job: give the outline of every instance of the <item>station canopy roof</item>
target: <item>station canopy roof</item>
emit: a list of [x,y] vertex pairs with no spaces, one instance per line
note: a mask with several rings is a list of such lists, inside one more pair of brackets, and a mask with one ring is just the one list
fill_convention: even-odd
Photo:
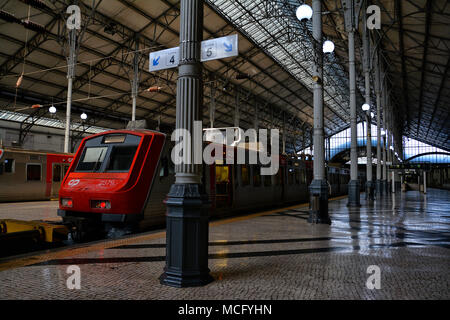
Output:
[[[285,0],[206,0],[204,6],[204,23],[203,40],[234,34],[239,35],[239,57],[203,62],[204,98],[202,111],[204,127],[210,127],[212,118],[214,127],[234,127],[236,106],[239,106],[239,126],[244,129],[256,127],[286,129],[288,151],[298,151],[310,144],[313,124],[312,37],[311,22],[299,22],[294,13],[303,1]],[[174,127],[177,72],[176,68],[149,73],[149,52],[179,46],[179,0],[79,0],[82,15],[82,28],[78,33],[80,41],[73,85],[73,120],[81,125],[80,114],[85,112],[88,116],[81,127],[93,130],[100,128],[123,128],[131,117],[131,83],[135,53],[138,52],[140,86],[137,101],[136,119],[146,119],[151,127]],[[372,1],[382,9],[382,29],[377,31],[383,60],[387,66],[387,77],[398,127],[408,136],[448,150],[450,90],[448,81],[450,8],[446,1],[427,1],[423,0],[391,1]],[[68,33],[66,27],[66,9],[70,1],[2,0],[0,4],[0,112],[19,112],[28,116],[27,122],[42,118],[64,122],[67,92],[67,77]],[[349,126],[348,47],[340,1],[323,1],[324,40],[329,39],[335,43],[335,52],[324,56],[324,99],[325,134],[329,136]],[[356,48],[357,70],[357,103],[359,120],[363,119],[360,107],[363,102],[364,81],[361,63],[361,39],[358,35]],[[156,86],[162,87],[161,92],[150,92],[145,89]],[[52,105],[57,108],[56,114],[50,115],[47,108]],[[371,92],[374,102],[375,93]]]

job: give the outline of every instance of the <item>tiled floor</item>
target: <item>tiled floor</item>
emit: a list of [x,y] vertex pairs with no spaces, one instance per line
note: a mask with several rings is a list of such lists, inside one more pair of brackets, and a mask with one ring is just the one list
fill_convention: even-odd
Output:
[[28,221],[33,220],[61,221],[61,218],[57,216],[58,201],[31,201],[29,202],[20,202],[4,203],[0,203],[0,219],[13,219],[24,220]]
[[[148,233],[133,239],[101,243],[23,260],[0,265],[0,299],[249,299],[450,299],[450,229],[450,192],[430,189],[427,195],[412,191],[377,201],[371,205],[367,205],[362,194],[362,208],[348,210],[345,199],[330,202],[329,209],[333,225],[313,225],[306,223],[307,208],[302,206],[251,218],[213,224],[210,229],[209,266],[215,281],[204,287],[178,289],[161,285],[158,279],[163,270],[165,256],[164,233]],[[66,271],[69,265],[78,265],[81,271],[81,289],[68,290],[66,283],[69,276]],[[379,266],[381,288],[371,290],[366,287],[368,277],[367,268],[372,265]]]

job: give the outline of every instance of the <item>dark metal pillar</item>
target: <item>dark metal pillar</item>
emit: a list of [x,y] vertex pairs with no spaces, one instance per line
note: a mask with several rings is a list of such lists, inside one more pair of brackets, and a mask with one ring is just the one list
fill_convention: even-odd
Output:
[[193,136],[194,121],[201,119],[200,107],[202,102],[202,85],[200,55],[200,48],[203,30],[203,0],[180,0],[180,56],[179,75],[177,83],[176,114],[176,129],[184,128],[190,132],[193,141],[192,145],[183,139],[183,152],[190,151],[187,163],[176,165],[176,181],[171,187],[166,202],[167,208],[166,263],[165,270],[160,279],[162,284],[176,287],[199,286],[204,285],[212,281],[208,267],[208,198],[201,183],[199,164],[194,164],[195,144],[194,140],[199,138]]
[[321,0],[313,0],[312,4],[313,14],[312,18],[314,45],[314,72],[313,76],[316,76],[318,80],[314,84],[313,94],[314,104],[314,134],[313,138],[314,152],[313,172],[314,176],[309,188],[310,194],[310,209],[308,221],[312,223],[321,223],[330,224],[331,222],[328,213],[328,186],[325,173],[325,164],[324,160],[325,156],[324,139],[324,121],[323,98],[323,90],[322,86],[323,80],[323,65],[322,42],[322,25]]

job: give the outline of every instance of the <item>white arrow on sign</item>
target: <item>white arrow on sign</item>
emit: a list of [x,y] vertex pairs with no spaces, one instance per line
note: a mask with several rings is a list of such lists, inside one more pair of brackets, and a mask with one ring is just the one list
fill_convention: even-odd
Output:
[[[234,34],[229,36],[207,40],[201,42],[201,62],[230,57],[238,55],[238,35]],[[149,72],[177,67],[179,63],[179,47],[172,48],[150,53],[149,60]]]

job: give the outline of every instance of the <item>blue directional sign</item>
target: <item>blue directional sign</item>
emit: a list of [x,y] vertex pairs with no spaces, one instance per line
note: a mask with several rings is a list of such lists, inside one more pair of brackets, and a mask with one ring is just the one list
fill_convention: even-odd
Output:
[[179,61],[179,47],[174,47],[176,48],[172,48],[150,53],[149,60],[149,72],[160,70],[176,67],[178,67]]
[[[201,62],[230,57],[238,55],[238,35],[234,34],[229,36],[207,40],[201,42]],[[172,48],[149,53],[149,72],[178,67],[179,61],[179,47]]]
[[229,36],[202,41],[201,46],[201,61],[207,61],[216,59],[220,59],[239,55],[238,54],[238,35],[234,34]]

